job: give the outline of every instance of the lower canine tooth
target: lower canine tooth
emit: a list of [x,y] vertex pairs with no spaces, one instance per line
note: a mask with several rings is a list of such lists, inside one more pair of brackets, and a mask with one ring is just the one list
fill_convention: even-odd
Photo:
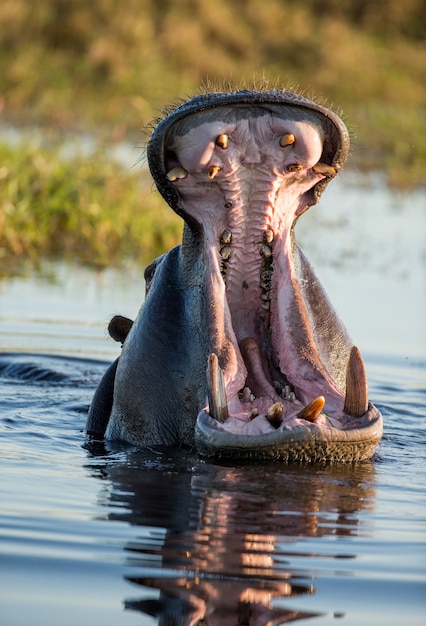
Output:
[[284,407],[281,402],[277,402],[271,406],[268,410],[266,414],[266,418],[273,427],[278,428],[282,422],[282,418]]
[[325,404],[325,400],[323,396],[319,396],[313,400],[300,411],[297,415],[298,418],[301,418],[311,422],[315,422],[315,421],[320,414]]
[[208,397],[210,413],[211,417],[220,422],[225,422],[229,415],[228,410],[223,373],[219,365],[218,358],[215,353],[211,353],[208,358],[207,373]]
[[352,346],[347,366],[346,375],[346,392],[345,397],[344,412],[348,415],[355,417],[360,417],[366,413],[368,409],[368,388],[366,374],[364,364],[360,352],[356,346]]

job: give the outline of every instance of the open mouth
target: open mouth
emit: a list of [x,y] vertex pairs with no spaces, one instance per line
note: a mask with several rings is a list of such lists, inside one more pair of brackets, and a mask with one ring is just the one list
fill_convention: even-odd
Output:
[[308,447],[337,444],[375,446],[381,435],[381,415],[369,402],[365,369],[359,350],[353,345],[305,256],[295,242],[294,225],[302,213],[316,202],[322,189],[337,172],[344,158],[344,131],[319,112],[274,104],[254,104],[236,103],[187,115],[170,127],[164,141],[163,164],[167,184],[177,192],[177,208],[196,235],[202,264],[207,326],[207,400],[197,419],[196,440],[206,453],[234,454],[239,449],[245,452],[264,450],[266,456],[286,456],[282,449],[290,442],[304,441]]

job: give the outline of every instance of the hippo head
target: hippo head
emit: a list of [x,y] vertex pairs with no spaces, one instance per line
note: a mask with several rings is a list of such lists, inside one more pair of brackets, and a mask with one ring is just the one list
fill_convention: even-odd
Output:
[[336,175],[346,159],[349,146],[348,132],[342,121],[329,110],[298,95],[280,90],[260,91],[247,90],[228,93],[217,92],[198,95],[170,111],[154,128],[148,146],[148,163],[158,189],[174,211],[184,218],[183,243],[156,260],[146,271],[147,297],[135,322],[116,318],[110,325],[110,335],[124,343],[121,355],[105,374],[94,396],[86,426],[89,434],[145,445],[196,445],[201,454],[235,458],[261,458],[346,461],[371,458],[382,434],[382,415],[368,400],[366,375],[361,355],[346,333],[305,255],[296,244],[293,228],[300,215],[317,202],[326,185]]
[[186,220],[182,251],[183,274],[191,285],[190,272],[202,273],[205,347],[205,403],[196,410],[195,443],[201,452],[209,455],[293,459],[363,459],[371,457],[382,434],[382,419],[378,410],[368,401],[366,375],[359,350],[353,345],[306,258],[295,242],[294,227],[299,217],[318,200],[325,187],[341,168],[349,151],[348,131],[340,118],[326,108],[294,93],[279,90],[259,91],[245,90],[228,93],[202,93],[177,107],[156,125],[148,145],[148,162],[157,187],[171,208]]

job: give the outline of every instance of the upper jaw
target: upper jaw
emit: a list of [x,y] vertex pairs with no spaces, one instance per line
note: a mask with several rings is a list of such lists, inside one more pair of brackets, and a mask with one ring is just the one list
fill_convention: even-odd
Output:
[[[285,112],[286,108],[291,107],[304,111],[314,112],[323,118],[327,125],[329,130],[324,146],[322,162],[332,166],[337,173],[343,165],[348,155],[350,142],[349,136],[346,126],[338,116],[328,109],[295,93],[279,89],[262,91],[248,90],[236,90],[232,92],[224,92],[202,93],[194,97],[172,110],[166,110],[166,116],[157,123],[150,137],[147,154],[149,167],[158,189],[170,206],[178,213],[186,218],[184,209],[181,205],[179,194],[172,182],[168,178],[164,154],[167,135],[174,126],[199,112],[204,111],[220,110],[224,107],[235,106],[249,106],[276,107]],[[316,203],[328,182],[329,176],[319,181],[312,190],[311,205]]]

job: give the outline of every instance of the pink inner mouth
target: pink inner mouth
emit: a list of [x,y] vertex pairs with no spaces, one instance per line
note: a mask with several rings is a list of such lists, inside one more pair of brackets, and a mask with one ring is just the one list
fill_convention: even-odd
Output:
[[[166,139],[165,165],[168,178],[179,192],[181,211],[202,227],[205,295],[211,344],[208,351],[218,358],[210,361],[208,413],[221,422],[221,428],[236,434],[259,434],[309,423],[346,429],[367,411],[366,381],[357,375],[364,370],[357,349],[351,351],[351,344],[306,259],[295,243],[293,229],[295,221],[314,201],[313,189],[318,182],[336,173],[331,164],[322,162],[326,129],[316,114],[305,114],[303,119],[289,111],[286,118],[272,106],[267,109],[229,106],[216,111],[198,113],[173,127]],[[348,411],[348,392],[347,386],[355,407]],[[357,377],[350,375],[356,369]]]

